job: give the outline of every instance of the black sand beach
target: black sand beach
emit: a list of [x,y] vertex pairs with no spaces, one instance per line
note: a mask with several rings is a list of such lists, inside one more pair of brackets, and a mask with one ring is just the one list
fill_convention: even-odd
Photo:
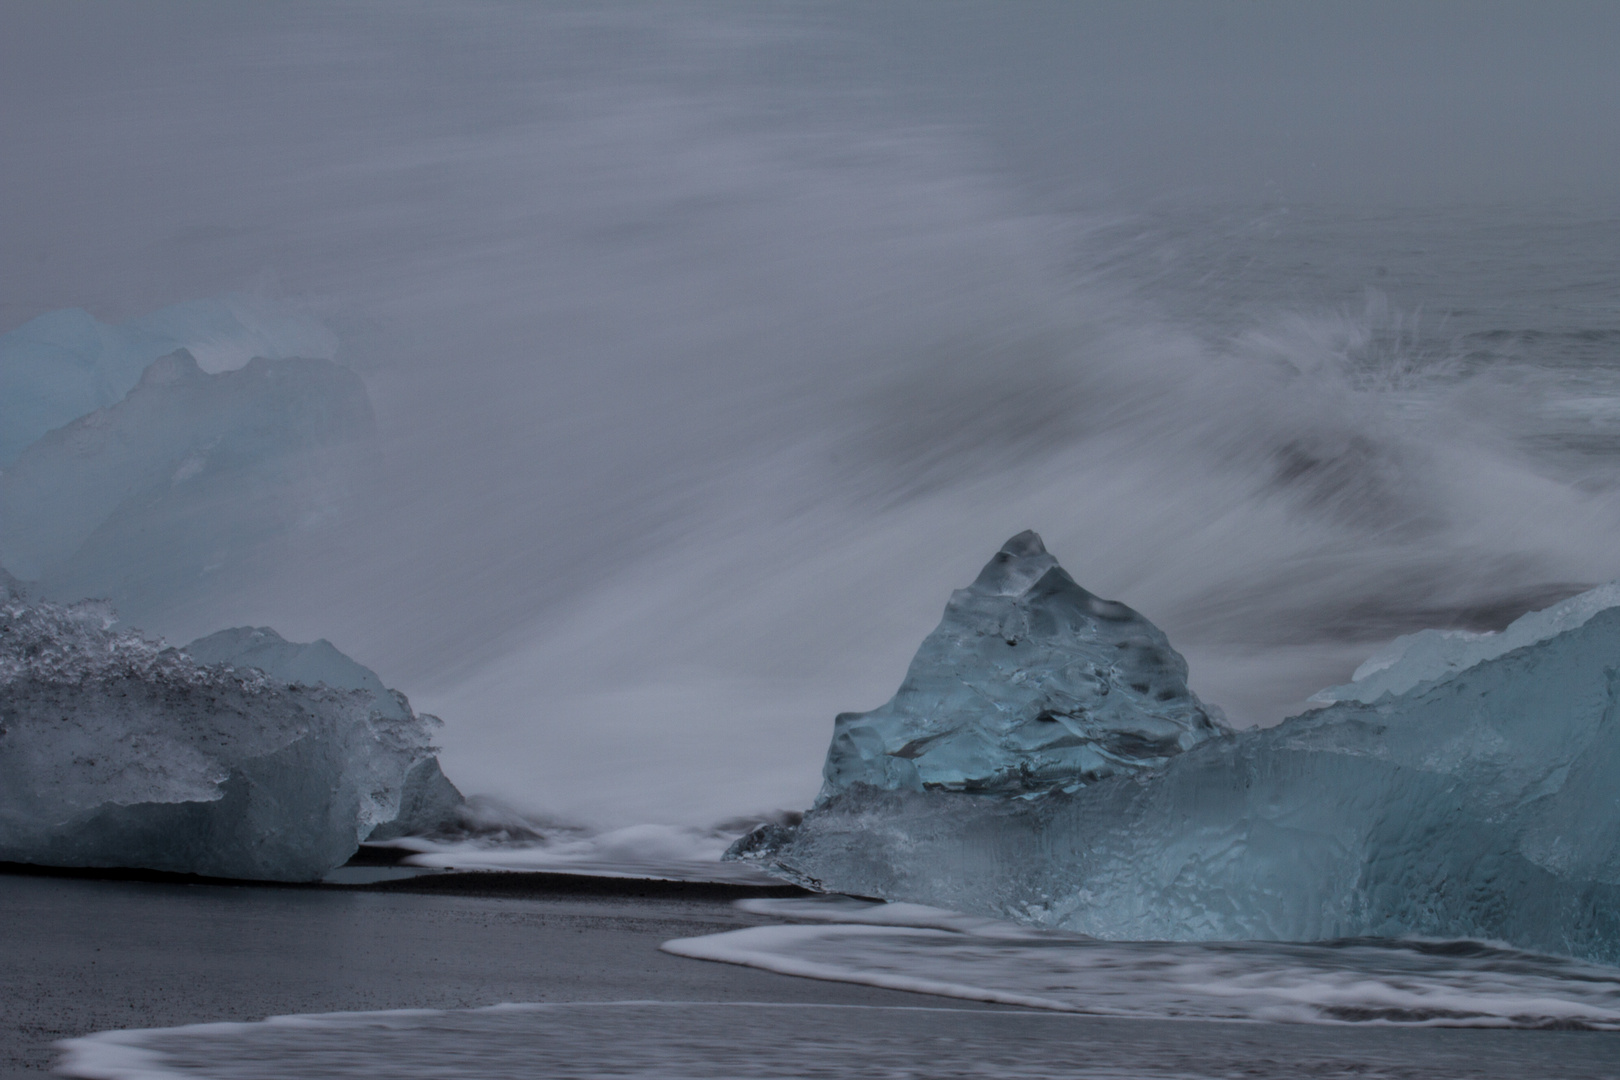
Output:
[[[734,1055],[740,1045],[761,1076],[801,1075],[799,1053],[889,1063],[906,1075],[975,1075],[989,1061],[1082,1075],[1207,1076],[1546,1077],[1594,1078],[1620,1076],[1620,1037],[1600,1032],[1510,1031],[1144,1021],[1060,1014],[779,975],[738,966],[683,959],[658,951],[661,942],[770,921],[732,907],[735,896],[792,890],[540,874],[448,874],[360,887],[286,887],[23,872],[0,872],[0,1080],[40,1076],[53,1065],[54,1041],[98,1031],[329,1011],[476,1007],[502,1002],[708,1002],[777,1005],[732,1014],[723,1006],[694,1006],[679,1024],[684,1036]],[[659,1058],[661,1044],[634,1007],[568,1021],[580,1053]],[[905,1007],[903,1011],[798,1009],[847,1005]],[[435,1075],[430,1041],[415,1066]],[[590,1059],[569,1057],[570,1068],[591,1070]]]
[[[52,1068],[54,1041],[98,1031],[330,1011],[476,1007],[502,1002],[696,1002],[776,1004],[733,1017],[699,1005],[690,1015],[691,1032],[716,1025],[718,1044],[758,1046],[760,1075],[800,1075],[792,1054],[846,1044],[861,1061],[891,1057],[909,1075],[975,1075],[973,1062],[1019,1059],[1080,1074],[1139,1067],[1142,1075],[1457,1077],[1614,1077],[1620,1072],[1620,1036],[1598,1032],[1506,1031],[1138,1021],[1051,1013],[779,975],[744,967],[684,959],[658,951],[663,941],[767,922],[730,905],[736,895],[791,891],[731,885],[529,874],[448,874],[362,887],[286,887],[22,872],[0,874],[0,1080],[40,1076]],[[583,1049],[659,1054],[634,1011],[603,1014],[575,1031]],[[792,1006],[904,1006],[906,1011],[797,1009]],[[764,1059],[789,1054],[786,1067]]]
[[982,1010],[994,1007],[846,984],[815,981],[670,956],[657,950],[663,941],[769,921],[736,910],[728,901],[751,890],[734,886],[546,875],[450,875],[373,887],[283,887],[0,873],[0,1078],[10,1080],[47,1071],[54,1058],[53,1041],[105,1029],[168,1026],[215,1020],[253,1020],[276,1014],[406,1008],[455,1008],[524,1001],[672,1000],[940,1006]]

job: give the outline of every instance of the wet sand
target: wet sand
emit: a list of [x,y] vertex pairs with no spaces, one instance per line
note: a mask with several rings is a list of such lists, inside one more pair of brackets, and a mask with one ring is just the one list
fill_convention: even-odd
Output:
[[[555,1075],[579,1073],[581,1054],[664,1062],[671,1029],[700,1050],[677,1075],[708,1076],[708,1066],[743,1047],[746,1067],[763,1075],[803,1075],[803,1053],[845,1075],[867,1075],[872,1062],[889,1061],[897,1075],[974,1076],[1002,1070],[1017,1049],[1027,1075],[1404,1078],[1609,1078],[1620,1075],[1620,1038],[1612,1033],[1391,1028],[1123,1020],[1035,1011],[775,974],[756,969],[680,958],[658,951],[664,941],[770,922],[731,907],[730,899],[761,892],[745,886],[545,875],[446,874],[362,887],[285,887],[211,882],[17,873],[0,871],[0,1080],[38,1078],[53,1065],[55,1040],[115,1028],[157,1027],[293,1013],[480,1006],[504,1002],[642,1001],[902,1006],[905,1012],[689,1007],[675,1027],[648,1032],[657,1017],[621,1007],[520,1036],[514,1075],[532,1075],[534,1038],[574,1037]],[[418,1067],[446,1052],[426,1028]]]
[[217,1020],[253,1020],[276,1014],[404,1008],[453,1008],[525,1001],[663,1000],[943,1006],[979,1010],[991,1007],[853,985],[799,979],[746,968],[677,958],[657,950],[663,941],[765,922],[730,906],[734,896],[759,892],[736,886],[576,878],[566,875],[445,875],[366,887],[284,887],[163,880],[115,880],[0,872],[0,1080],[39,1075],[52,1066],[54,1040],[112,1028],[153,1027]]

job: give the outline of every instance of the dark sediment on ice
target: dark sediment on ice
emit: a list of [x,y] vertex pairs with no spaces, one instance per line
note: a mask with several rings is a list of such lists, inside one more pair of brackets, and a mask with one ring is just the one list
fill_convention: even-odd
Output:
[[545,872],[442,872],[354,887],[382,892],[491,897],[608,897],[728,902],[751,897],[783,897],[815,895],[809,890],[790,884],[771,885],[623,877]]

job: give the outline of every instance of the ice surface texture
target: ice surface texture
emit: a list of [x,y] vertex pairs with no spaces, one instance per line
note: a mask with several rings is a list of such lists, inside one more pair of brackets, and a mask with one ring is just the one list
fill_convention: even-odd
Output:
[[138,383],[142,372],[157,358],[185,348],[198,358],[205,370],[215,372],[240,367],[252,357],[279,359],[298,357],[331,358],[337,345],[331,334],[308,318],[274,304],[237,295],[181,303],[114,327],[77,308],[50,312],[0,336],[0,468],[9,464],[24,448],[44,434],[94,410],[115,404]]
[[1213,940],[1235,939],[1306,940],[1372,935],[1486,939],[1612,963],[1620,962],[1620,798],[1620,609],[1608,607],[1568,630],[1370,704],[1351,700],[1259,730],[1207,741],[1148,769],[1025,800],[855,784],[817,805],[796,829],[760,830],[732,850],[787,877],[834,891],[927,903],[1115,939]]
[[[404,694],[385,686],[375,672],[348,657],[323,638],[311,643],[289,643],[269,627],[240,627],[217,632],[186,645],[185,652],[203,665],[225,664],[238,669],[257,669],[280,683],[298,686],[319,686],[365,693],[371,711],[387,722],[404,725],[420,724],[432,729],[441,722],[430,714],[414,715]],[[459,790],[443,775],[436,755],[418,760],[405,775],[397,813],[392,819],[379,821],[364,839],[382,840],[458,828],[465,801]]]
[[[267,880],[312,880],[347,860],[364,837],[402,816],[440,812],[445,795],[429,738],[437,720],[413,714],[402,696],[370,687],[376,677],[327,645],[293,646],[267,631],[232,631],[199,642],[212,664],[112,627],[112,611],[104,604],[59,605],[30,599],[10,579],[0,578],[0,860],[62,866],[117,866]],[[331,672],[340,684],[306,684],[251,665],[234,666],[241,655],[284,671]]]
[[884,789],[1020,793],[1040,792],[1152,767],[1225,730],[1187,687],[1187,664],[1156,627],[1127,606],[1098,598],[1077,585],[1045,549],[1038,535],[1028,530],[1009,540],[969,587],[953,594],[939,626],[922,643],[896,696],[878,710],[838,716],[824,771],[823,802],[858,784]]

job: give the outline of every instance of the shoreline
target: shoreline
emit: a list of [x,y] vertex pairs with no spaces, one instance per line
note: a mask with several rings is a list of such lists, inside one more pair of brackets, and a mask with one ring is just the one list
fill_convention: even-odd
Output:
[[[733,898],[805,891],[796,887],[673,881],[532,872],[442,872],[391,882],[350,885],[218,881],[149,872],[0,867],[0,1080],[41,1080],[58,1058],[55,1041],[116,1029],[147,1029],[284,1016],[409,1009],[462,1010],[507,1003],[562,1005],[650,1003],[690,1007],[694,1018],[728,1030],[725,1007],[750,1005],[750,1038],[781,1046],[821,1029],[824,1052],[837,1056],[847,1047],[928,1047],[955,1054],[971,1031],[993,1061],[1003,1040],[1027,1029],[1050,1039],[1047,1063],[1096,1056],[1146,1075],[1222,1075],[1256,1060],[1288,1064],[1278,1075],[1516,1079],[1538,1064],[1563,1077],[1609,1077],[1620,1036],[1603,1032],[1318,1025],[1194,1019],[1185,1023],[1058,1012],[771,972],[757,967],[687,958],[661,951],[663,942],[782,922],[734,907]],[[594,1044],[611,1055],[650,1036],[629,1021]],[[861,1015],[814,1019],[801,1006],[862,1006]]]
[[[507,870],[425,870],[407,877],[369,881],[344,881],[282,882],[227,878],[133,868],[56,867],[23,863],[0,862],[0,876],[111,882],[324,891],[346,891],[494,897],[530,897],[583,896],[728,902],[751,897],[797,897],[819,895],[789,882],[773,885],[605,874]],[[352,861],[338,870],[386,865]]]
[[897,1005],[982,1009],[992,1006],[919,994],[812,980],[673,956],[658,949],[664,941],[773,922],[731,906],[743,896],[804,894],[796,885],[766,886],[518,872],[443,872],[397,881],[355,885],[242,882],[154,872],[0,865],[0,1061],[0,1080],[39,1079],[52,1067],[55,1041],[110,1029],[159,1027],[294,1014],[412,1008],[455,1009],[511,1002],[616,1001],[635,1000]]

